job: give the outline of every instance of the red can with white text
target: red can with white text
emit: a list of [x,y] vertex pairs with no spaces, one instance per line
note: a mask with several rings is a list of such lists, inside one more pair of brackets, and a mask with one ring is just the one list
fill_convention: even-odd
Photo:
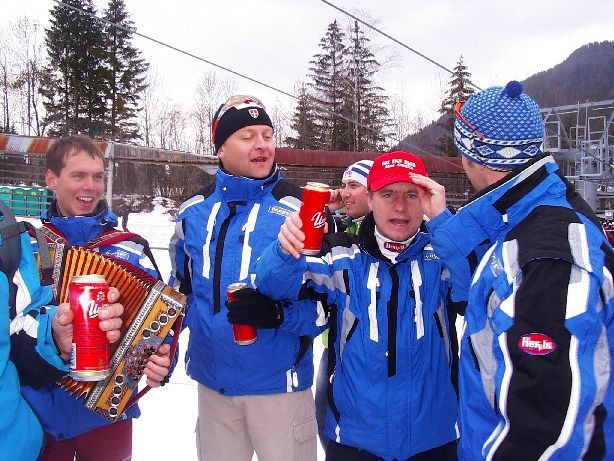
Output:
[[107,297],[109,288],[105,278],[101,275],[87,275],[73,276],[69,285],[69,300],[70,308],[74,312],[72,350],[71,349],[70,376],[74,379],[80,381],[98,381],[106,377],[109,372],[109,343],[106,337],[106,333],[99,328],[99,322],[98,313],[101,308],[109,304]]
[[[232,323],[233,335],[235,343],[239,345],[248,345],[254,343],[257,339],[257,330],[253,325],[233,324]],[[242,282],[231,283],[227,288],[227,299],[230,301],[234,300],[233,293],[243,288],[247,288],[247,283]]]
[[302,197],[302,205],[299,213],[302,223],[302,230],[305,235],[304,246],[300,253],[308,255],[313,255],[320,252],[326,221],[326,206],[330,200],[330,189],[328,185],[315,182],[308,182],[303,190]]

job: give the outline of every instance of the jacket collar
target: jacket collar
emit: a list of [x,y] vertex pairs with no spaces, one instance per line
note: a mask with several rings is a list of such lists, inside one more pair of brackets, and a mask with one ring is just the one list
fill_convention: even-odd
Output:
[[106,201],[101,200],[94,211],[91,215],[66,217],[61,214],[57,205],[57,200],[54,199],[47,210],[41,214],[41,221],[44,223],[49,223],[56,227],[67,239],[71,245],[79,246],[97,237],[103,232],[116,226],[118,221],[116,215],[110,210]]
[[274,164],[270,174],[266,178],[260,179],[256,179],[231,175],[225,171],[220,167],[216,174],[216,184],[217,188],[222,194],[226,201],[253,201],[258,198],[276,183],[281,177],[276,165]]
[[536,196],[540,196],[546,193],[551,196],[564,196],[569,193],[568,188],[572,186],[558,173],[558,167],[552,155],[545,154],[534,159],[522,168],[481,191],[469,200],[467,204],[460,208],[453,218],[462,228],[471,229],[476,223],[483,230],[491,241],[527,216],[534,206]]
[[[364,217],[358,233],[359,243],[362,249],[372,256],[388,263],[392,264],[390,260],[382,254],[376,240],[375,233],[375,223],[372,212]],[[408,259],[413,258],[421,251],[430,240],[428,234],[424,232],[420,229],[411,243],[397,256],[396,261],[397,264]]]

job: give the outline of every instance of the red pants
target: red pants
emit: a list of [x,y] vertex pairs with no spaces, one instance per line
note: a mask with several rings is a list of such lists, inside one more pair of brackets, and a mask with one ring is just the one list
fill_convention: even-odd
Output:
[[65,440],[57,440],[52,436],[46,433],[44,449],[38,461],[81,461],[130,461],[132,454],[132,420],[128,419],[112,424],[106,425],[76,437]]

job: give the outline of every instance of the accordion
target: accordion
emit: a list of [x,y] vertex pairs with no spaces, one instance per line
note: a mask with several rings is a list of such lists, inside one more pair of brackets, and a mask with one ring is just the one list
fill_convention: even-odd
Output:
[[[133,265],[107,257],[86,248],[74,247],[65,248],[62,243],[51,247],[54,297],[58,303],[68,302],[68,287],[72,277],[76,275],[96,274],[103,275],[109,285],[118,289],[120,293],[119,301],[124,307],[120,339],[111,345],[110,374],[105,378],[96,382],[77,381],[69,377],[63,378],[58,384],[77,398],[85,396],[85,406],[115,422],[120,419],[135,391],[149,357],[155,352],[173,327],[180,326],[185,307],[186,297],[159,280]],[[180,331],[175,331],[175,342]]]

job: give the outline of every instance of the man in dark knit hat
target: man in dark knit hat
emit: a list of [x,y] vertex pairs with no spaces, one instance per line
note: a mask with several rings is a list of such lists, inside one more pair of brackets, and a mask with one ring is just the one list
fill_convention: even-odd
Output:
[[[252,96],[233,96],[217,110],[212,123],[212,141],[221,164],[213,182],[182,204],[178,214],[175,234],[171,243],[172,276],[177,287],[188,296],[187,326],[191,330],[186,362],[188,374],[198,382],[199,415],[196,433],[199,460],[251,461],[254,451],[260,460],[315,460],[317,429],[312,391],[313,373],[312,338],[321,333],[315,322],[318,315],[313,300],[281,305],[247,287],[233,293],[233,303],[227,303],[227,287],[237,281],[250,285],[255,261],[267,245],[274,240],[286,216],[300,208],[301,189],[282,179],[275,163],[275,149],[272,123],[262,103]],[[257,327],[257,340],[248,346],[234,342],[232,324],[245,324]]]
[[510,82],[504,87],[489,88],[456,105],[455,140],[466,172],[477,194],[452,217],[444,210],[443,188],[424,178],[414,178],[430,198],[428,214],[433,246],[452,272],[452,278],[468,292],[460,365],[459,460],[597,460],[614,459],[614,389],[611,372],[614,361],[614,254],[593,212],[562,174],[552,156],[541,152],[544,133],[539,107],[523,90],[519,82]]

